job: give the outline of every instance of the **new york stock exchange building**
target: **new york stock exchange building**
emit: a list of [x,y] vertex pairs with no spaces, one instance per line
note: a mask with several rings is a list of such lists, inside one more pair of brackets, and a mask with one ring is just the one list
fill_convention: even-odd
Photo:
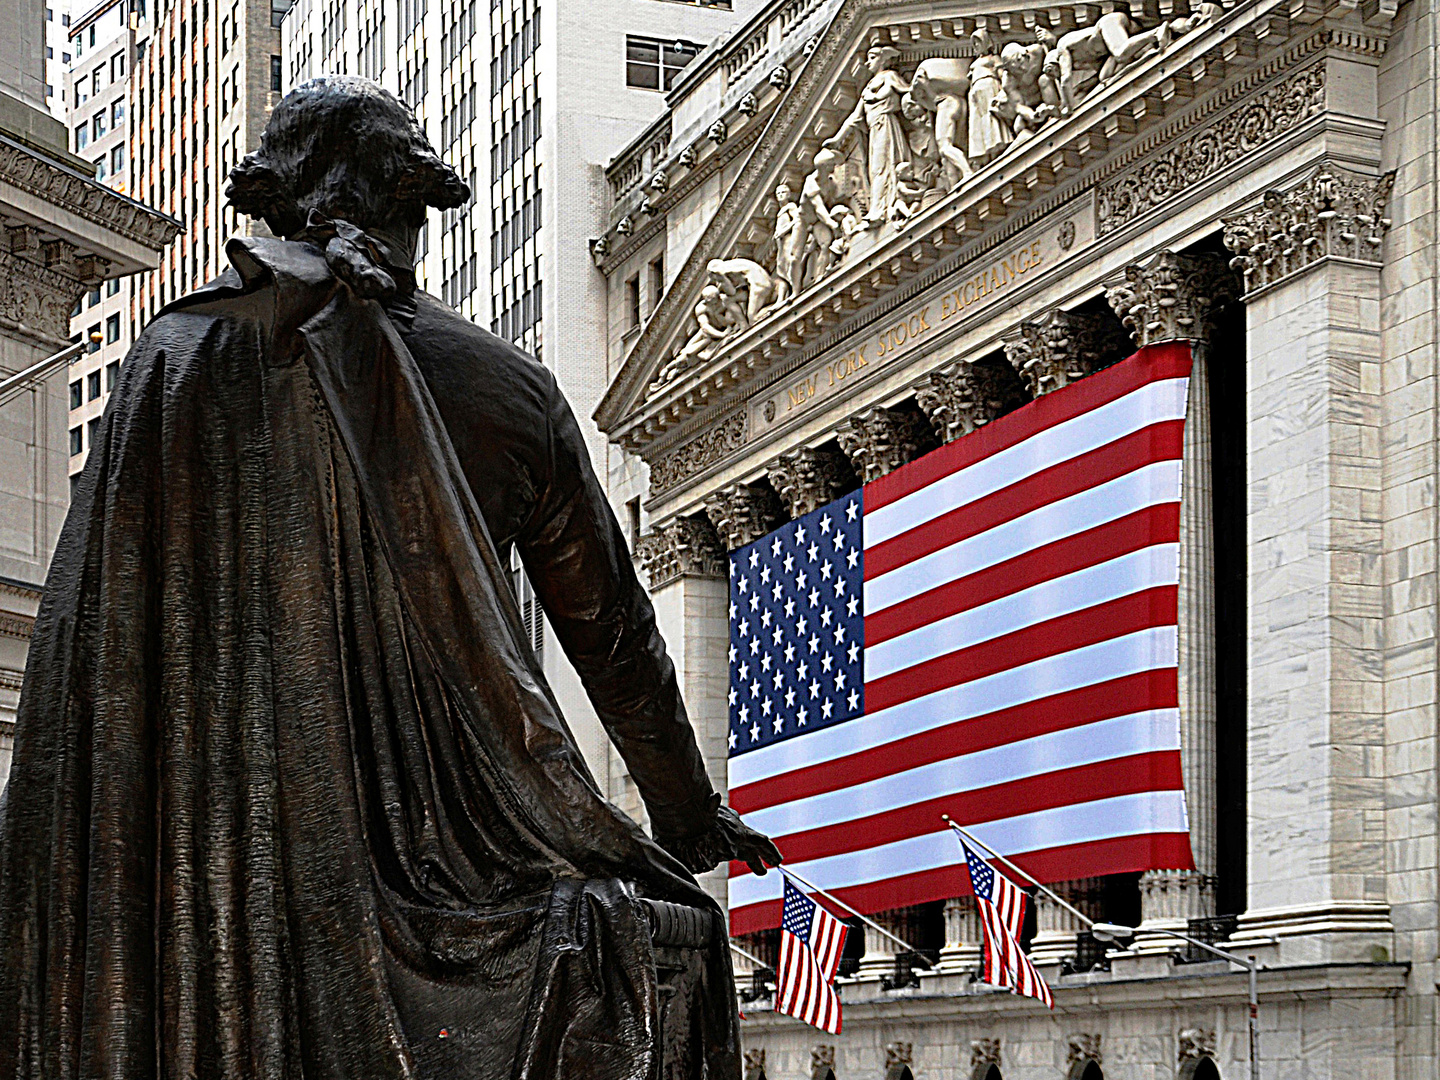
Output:
[[[668,96],[666,111],[609,166],[610,228],[589,245],[608,286],[611,384],[594,417],[613,445],[607,481],[653,595],[713,777],[802,876],[870,916],[894,938],[854,922],[836,978],[844,1026],[834,1035],[773,1011],[782,885],[739,869],[710,883],[730,908],[749,1077],[1134,1078],[1250,1076],[1248,971],[1160,931],[1170,928],[1257,962],[1260,1076],[1430,1078],[1437,1073],[1436,714],[1436,13],[1422,0],[1180,0],[1028,5],[1023,1],[775,0],[691,63]],[[982,980],[982,926],[945,813],[1053,888],[1031,899],[1023,938],[1055,1008]],[[1115,941],[1087,930],[1087,919],[1137,929]],[[614,797],[639,807],[623,777]]]

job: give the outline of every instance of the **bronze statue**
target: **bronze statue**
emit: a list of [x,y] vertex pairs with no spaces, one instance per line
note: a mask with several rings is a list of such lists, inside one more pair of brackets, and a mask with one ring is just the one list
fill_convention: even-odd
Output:
[[[722,914],[690,875],[730,858],[775,863],[779,853],[721,804],[707,777],[656,622],[570,410],[547,369],[416,289],[410,267],[426,206],[460,206],[470,192],[434,154],[407,108],[371,82],[338,76],[305,83],[276,106],[259,148],[233,170],[227,195],[239,211],[264,218],[278,238],[233,238],[230,271],[155,317],[128,357],[61,535],[32,642],[10,781],[0,812],[0,1080],[73,1077],[306,1080],[646,1080],[662,1076],[659,991],[649,911],[689,912],[698,958],[665,1007],[684,1021],[682,1062],[665,1064],[666,1077],[740,1077],[733,987]],[[554,628],[647,803],[654,841],[601,796],[529,648],[506,577],[510,550],[517,547]]]

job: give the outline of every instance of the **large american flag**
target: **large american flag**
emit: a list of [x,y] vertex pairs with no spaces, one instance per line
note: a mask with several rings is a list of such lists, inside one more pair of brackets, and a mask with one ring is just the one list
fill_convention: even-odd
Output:
[[[797,873],[868,913],[964,894],[966,882],[942,812],[1044,882],[1156,868],[1192,868],[1180,765],[1177,696],[1178,533],[1182,438],[1190,357],[1187,345],[1153,347],[1026,406],[730,554],[729,775],[731,805],[753,826],[771,835]],[[739,863],[731,866],[730,905],[733,934],[774,927],[780,915],[781,875],[755,876]]]
[[998,986],[1007,987],[1019,994],[1036,998],[1053,1008],[1053,1000],[1050,989],[1020,945],[1027,898],[1022,890],[980,858],[957,836],[964,855],[980,919],[984,941],[983,981]]
[[780,955],[777,972],[776,1011],[792,1016],[832,1034],[838,1034],[841,1029],[841,1007],[833,982],[844,948],[848,927],[803,893],[786,876],[784,884]]

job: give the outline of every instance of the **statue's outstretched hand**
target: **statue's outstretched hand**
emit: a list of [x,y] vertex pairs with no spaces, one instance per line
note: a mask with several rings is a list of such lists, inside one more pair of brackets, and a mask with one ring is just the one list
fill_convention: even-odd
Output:
[[779,850],[767,836],[747,826],[732,809],[718,805],[707,828],[696,835],[684,838],[669,837],[663,834],[656,834],[656,841],[694,873],[703,873],[722,863],[733,859],[744,861],[755,874],[765,875],[767,866],[777,865],[783,860]]

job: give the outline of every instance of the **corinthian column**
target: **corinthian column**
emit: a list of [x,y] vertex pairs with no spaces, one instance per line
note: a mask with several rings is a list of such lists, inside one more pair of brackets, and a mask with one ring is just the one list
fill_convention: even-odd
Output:
[[916,390],[917,404],[926,415],[940,440],[947,443],[974,431],[1025,402],[1028,398],[1011,373],[998,364],[960,360],[953,362],[929,374]]
[[767,468],[770,481],[792,519],[800,517],[839,497],[853,486],[853,477],[844,456],[836,450],[802,447],[776,458]]
[[[1043,892],[1037,890],[1033,901],[1036,905],[1036,934],[1031,945],[1030,954],[1032,961],[1038,965],[1061,963],[1076,956],[1076,938],[1087,927],[1076,915],[1058,904]],[[1053,883],[1050,889],[1092,919],[1099,920],[1104,917],[1101,908],[1103,879],[1097,877]]]
[[864,484],[885,475],[930,449],[934,440],[922,417],[895,409],[873,407],[847,420],[837,433],[837,438]]
[[1008,360],[1025,383],[1033,399],[1058,390],[1123,358],[1127,351],[1123,334],[1111,319],[1099,313],[1071,312],[1055,309],[1036,320],[1026,321],[1001,340]]
[[750,543],[778,527],[784,520],[782,507],[773,489],[767,483],[735,483],[714,493],[704,500],[705,512],[714,526],[727,551],[733,551]]
[[1220,255],[1182,255],[1163,250],[1145,264],[1127,266],[1123,278],[1107,288],[1107,299],[1139,347],[1184,340],[1192,345],[1192,364],[1184,434],[1179,542],[1178,664],[1182,770],[1195,870],[1161,869],[1146,872],[1140,881],[1142,922],[1135,951],[1164,951],[1174,946],[1174,939],[1144,932],[1157,926],[1183,930],[1188,920],[1213,914],[1216,837],[1214,569],[1211,442],[1207,318],[1236,295],[1235,279]]

